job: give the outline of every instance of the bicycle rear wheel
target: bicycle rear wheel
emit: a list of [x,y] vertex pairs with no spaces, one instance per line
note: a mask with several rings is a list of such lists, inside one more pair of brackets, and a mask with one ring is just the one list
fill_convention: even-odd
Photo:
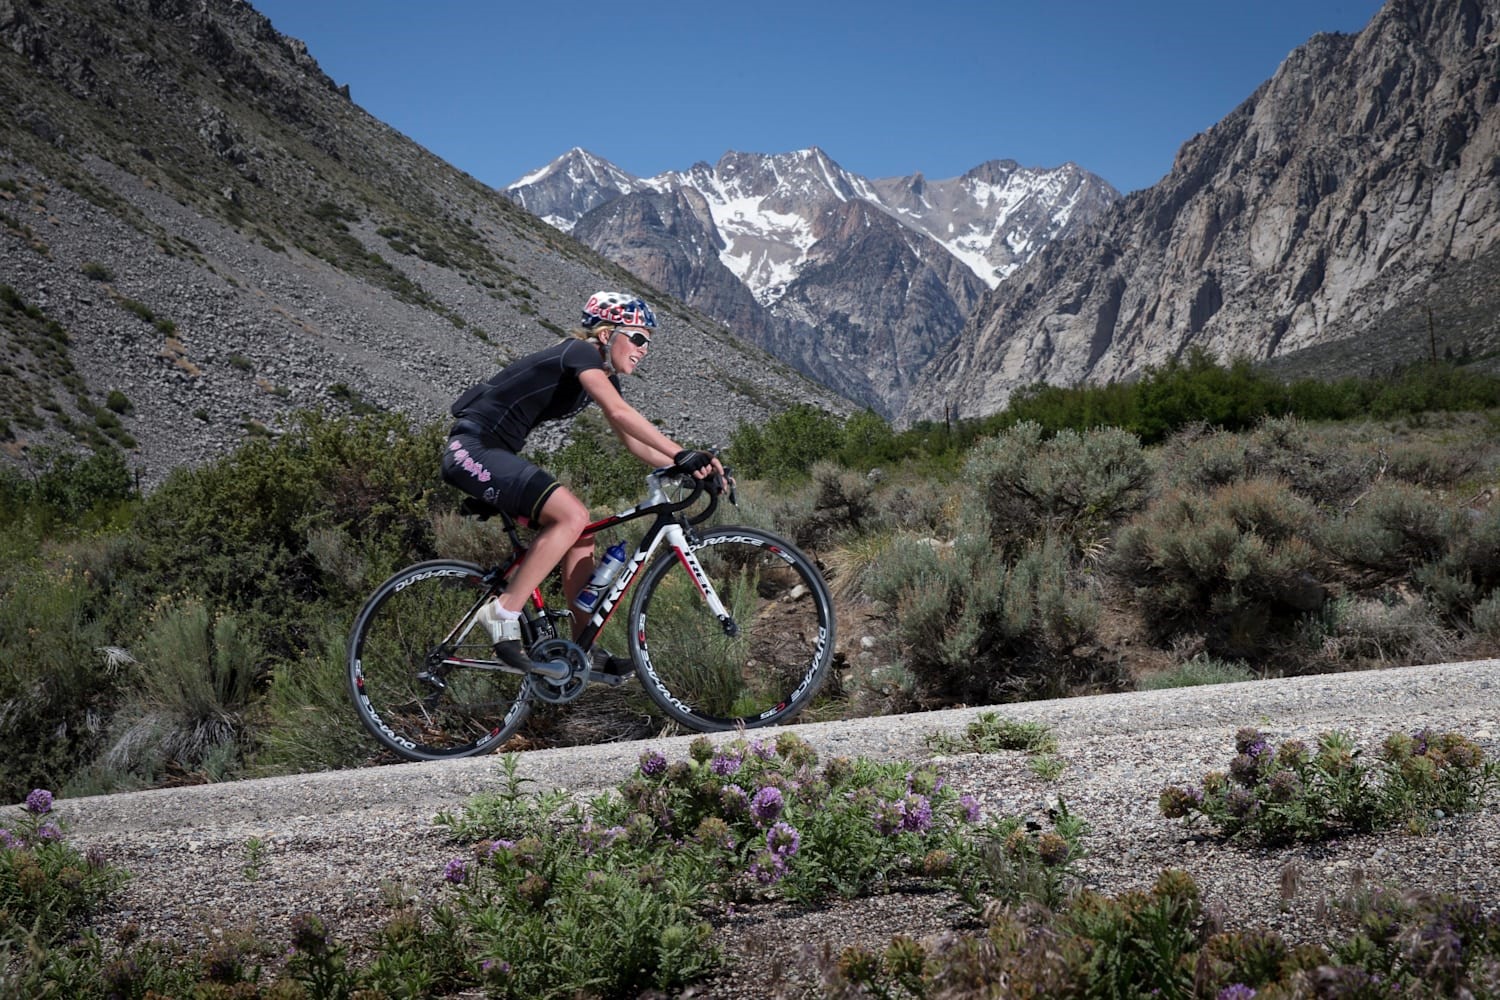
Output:
[[377,589],[358,614],[348,645],[348,678],[351,694],[365,728],[387,747],[408,760],[432,760],[481,754],[497,748],[525,722],[530,710],[530,679],[489,666],[460,663],[494,664],[489,633],[472,622],[473,614],[492,592],[479,566],[464,562],[439,560],[415,564],[395,574]]
[[790,543],[770,533],[743,527],[721,527],[701,532],[690,547],[731,619],[722,623],[710,609],[698,583],[673,550],[663,554],[646,571],[630,607],[629,642],[643,689],[671,718],[696,731],[719,731],[787,722],[807,705],[824,681],[834,653],[834,614],[828,589],[812,560]]

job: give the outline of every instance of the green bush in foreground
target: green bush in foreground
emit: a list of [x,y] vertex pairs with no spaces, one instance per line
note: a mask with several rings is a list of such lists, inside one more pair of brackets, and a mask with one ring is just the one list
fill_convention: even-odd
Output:
[[469,858],[453,859],[444,877],[463,888],[456,904],[492,995],[505,997],[620,996],[681,987],[717,967],[706,916],[715,908],[772,899],[809,903],[888,891],[900,884],[931,881],[955,890],[977,908],[992,896],[1058,902],[1078,856],[1082,824],[1062,811],[1053,831],[1030,830],[1011,818],[980,823],[979,803],[944,784],[933,769],[837,758],[820,767],[812,747],[791,733],[773,742],[735,740],[717,748],[706,737],[694,741],[689,760],[672,763],[654,750],[642,754],[639,771],[613,796],[601,797],[584,809],[558,795],[526,799],[514,778],[506,795],[476,800],[463,818],[439,817],[464,839],[481,838]]
[[1172,819],[1205,818],[1232,839],[1268,846],[1321,839],[1343,832],[1366,832],[1400,826],[1421,829],[1431,817],[1467,811],[1480,803],[1500,778],[1500,771],[1475,742],[1455,734],[1423,730],[1411,735],[1396,732],[1384,741],[1374,766],[1364,764],[1350,736],[1336,731],[1320,735],[1316,751],[1297,739],[1273,746],[1255,728],[1245,727],[1236,734],[1236,752],[1227,771],[1206,774],[1199,788],[1170,786],[1160,794],[1161,814]]
[[919,1000],[955,997],[1113,998],[1142,997],[1218,1000],[1289,1000],[1314,997],[1330,1000],[1403,1000],[1500,996],[1500,917],[1454,897],[1382,889],[1333,908],[1349,927],[1330,945],[1293,945],[1271,930],[1222,931],[1202,905],[1196,883],[1182,871],[1166,870],[1149,892],[1131,891],[1112,898],[1083,892],[1066,913],[1034,908],[994,911],[981,934],[952,936],[924,944],[900,935],[883,948],[852,946],[820,962],[822,996],[834,1000],[873,997]]

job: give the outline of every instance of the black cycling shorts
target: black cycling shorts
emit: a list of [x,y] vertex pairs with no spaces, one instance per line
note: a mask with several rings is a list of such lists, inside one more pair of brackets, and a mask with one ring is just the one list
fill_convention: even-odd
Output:
[[461,422],[452,428],[442,459],[442,475],[445,481],[469,495],[494,506],[513,516],[537,523],[546,500],[559,486],[557,480],[544,470],[511,451],[486,442],[487,436],[472,431]]

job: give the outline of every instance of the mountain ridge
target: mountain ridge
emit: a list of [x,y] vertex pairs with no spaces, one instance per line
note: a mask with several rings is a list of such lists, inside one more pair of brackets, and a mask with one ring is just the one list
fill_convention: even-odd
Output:
[[[1053,170],[1030,170],[1008,160],[988,161],[953,179],[929,182],[922,174],[873,181],[846,170],[817,146],[776,155],[728,151],[718,160],[641,179],[578,147],[503,189],[520,205],[719,320],[816,380],[889,417],[900,410],[920,368],[955,337],[979,297],[1057,235],[1084,223],[1119,195],[1105,181],[1070,163]],[[861,226],[883,234],[873,244]],[[748,289],[755,303],[746,302],[735,285]]]
[[[1183,145],[1163,182],[1118,201],[1093,225],[1052,242],[988,296],[966,324],[956,345],[921,375],[900,421],[994,413],[1017,388],[1037,381],[1067,385],[1127,378],[1199,346],[1222,358],[1293,362],[1296,353],[1350,340],[1341,375],[1362,352],[1380,366],[1429,356],[1429,325],[1411,322],[1427,308],[1452,318],[1445,347],[1477,354],[1500,348],[1500,260],[1494,252],[1500,232],[1500,4],[1493,0],[1389,1],[1357,35],[1320,34],[1291,53],[1271,78],[1221,121]],[[1447,273],[1475,261],[1487,278],[1451,280]],[[1379,349],[1360,352],[1366,338]]]

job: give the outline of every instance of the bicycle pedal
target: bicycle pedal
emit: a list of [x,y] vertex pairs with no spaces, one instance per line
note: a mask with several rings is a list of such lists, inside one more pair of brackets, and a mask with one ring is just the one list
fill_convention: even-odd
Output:
[[447,685],[441,677],[433,673],[426,671],[422,671],[416,674],[416,680],[428,683],[440,690],[446,689]]

